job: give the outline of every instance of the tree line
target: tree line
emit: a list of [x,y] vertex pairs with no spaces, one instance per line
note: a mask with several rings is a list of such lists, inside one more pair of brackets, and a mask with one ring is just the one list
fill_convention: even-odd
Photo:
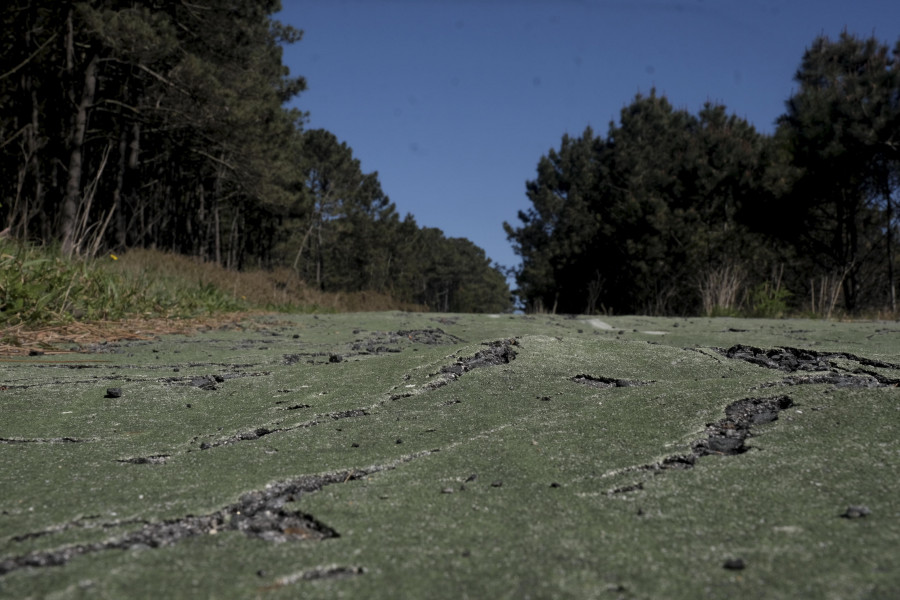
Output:
[[364,174],[350,147],[325,130],[306,130],[307,114],[286,105],[307,88],[305,78],[291,74],[282,62],[282,45],[300,42],[303,32],[272,18],[281,9],[279,0],[91,0],[9,0],[0,9],[0,24],[7,34],[0,41],[0,229],[13,238],[46,244],[58,243],[67,255],[88,256],[142,246],[173,251],[235,269],[289,265],[309,284],[326,291],[372,290],[443,311],[501,311],[511,306],[504,275],[472,241],[446,237],[440,230],[418,226],[412,216],[401,218],[374,173]]
[[702,314],[755,314],[774,317],[787,311],[831,316],[835,312],[896,311],[897,191],[900,186],[900,40],[892,50],[874,38],[862,39],[844,31],[836,41],[820,35],[805,52],[795,76],[796,86],[772,135],[765,135],[718,103],[707,103],[695,114],[674,107],[652,89],[648,95],[637,95],[603,137],[587,128],[580,137],[563,136],[561,144],[539,160],[536,178],[525,185],[532,207],[519,213],[517,227],[505,222],[506,233],[523,264],[515,271],[519,296],[526,309],[579,313],[611,312],[671,315]]

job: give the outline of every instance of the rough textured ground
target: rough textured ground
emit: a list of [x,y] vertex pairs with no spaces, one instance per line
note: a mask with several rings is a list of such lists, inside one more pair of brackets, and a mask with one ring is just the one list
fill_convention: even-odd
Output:
[[350,315],[257,317],[245,328],[96,345],[79,354],[6,358],[0,370],[0,597],[341,598],[900,598],[900,324],[619,317],[489,316],[386,313]]

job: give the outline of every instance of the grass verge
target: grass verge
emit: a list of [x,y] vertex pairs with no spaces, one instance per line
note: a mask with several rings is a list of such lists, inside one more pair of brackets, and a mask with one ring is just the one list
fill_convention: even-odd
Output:
[[180,255],[152,250],[136,249],[121,255],[110,254],[96,259],[67,259],[57,248],[36,246],[0,238],[0,354],[59,351],[61,343],[80,345],[115,339],[131,339],[152,333],[181,333],[242,320],[248,313],[269,312],[296,313],[324,313],[392,310],[422,310],[418,306],[399,303],[388,295],[369,292],[329,293],[309,288],[290,269],[235,271]]

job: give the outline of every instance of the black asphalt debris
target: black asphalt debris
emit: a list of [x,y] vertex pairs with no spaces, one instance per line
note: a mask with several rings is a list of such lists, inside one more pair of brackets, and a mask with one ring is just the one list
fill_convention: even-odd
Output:
[[871,510],[867,506],[863,505],[851,505],[840,515],[842,518],[853,519],[861,518],[866,517],[871,514]]

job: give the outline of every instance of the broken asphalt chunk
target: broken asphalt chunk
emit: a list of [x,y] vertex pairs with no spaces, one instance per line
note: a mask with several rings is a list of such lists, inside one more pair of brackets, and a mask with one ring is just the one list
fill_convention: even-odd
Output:
[[867,506],[863,505],[850,505],[840,516],[843,518],[851,519],[862,518],[867,516],[871,514],[871,510]]

